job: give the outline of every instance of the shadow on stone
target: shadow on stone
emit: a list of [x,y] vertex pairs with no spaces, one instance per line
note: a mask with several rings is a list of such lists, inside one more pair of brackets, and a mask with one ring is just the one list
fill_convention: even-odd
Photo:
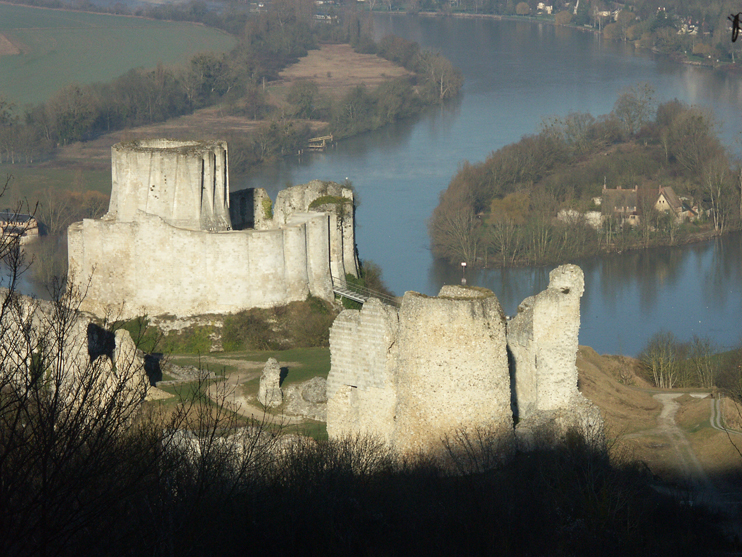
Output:
[[282,386],[289,372],[289,368],[287,367],[281,367],[280,369],[279,386]]
[[163,357],[163,353],[156,353],[152,354],[144,354],[144,369],[151,386],[156,386],[157,382],[163,381],[163,375],[160,363]]
[[115,343],[115,334],[101,327],[94,323],[89,323],[87,327],[88,353],[91,363],[101,356],[106,356],[113,362]]

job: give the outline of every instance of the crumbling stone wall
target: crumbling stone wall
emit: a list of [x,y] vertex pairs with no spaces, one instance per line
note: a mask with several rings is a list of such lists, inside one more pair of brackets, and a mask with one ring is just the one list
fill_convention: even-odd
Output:
[[[490,290],[446,285],[435,298],[407,291],[398,310],[371,298],[361,309],[341,312],[330,332],[331,369],[327,382],[327,429],[331,439],[357,433],[377,435],[401,453],[414,454],[420,451],[441,452],[443,439],[463,434],[474,440],[482,431],[499,436],[508,443],[514,432],[527,446],[544,439],[557,442],[571,427],[592,435],[602,433],[602,421],[597,410],[577,390],[576,356],[580,318],[578,305],[585,286],[581,269],[570,264],[552,271],[549,289],[521,304],[519,315],[508,324],[497,299]],[[514,418],[520,422],[514,429]]]
[[355,433],[376,434],[403,453],[440,449],[440,438],[453,431],[472,431],[481,426],[512,431],[509,376],[507,367],[505,319],[498,301],[490,291],[463,287],[444,287],[437,298],[406,292],[399,310],[382,304],[376,300],[369,300],[360,311],[346,310],[335,320],[330,337],[332,366],[328,380],[328,433],[332,438]]
[[0,289],[0,301],[4,308],[0,316],[0,379],[6,385],[15,382],[26,388],[32,379],[29,375],[34,373],[34,360],[45,369],[44,379],[50,389],[57,390],[66,404],[75,404],[83,392],[87,403],[96,402],[102,405],[107,404],[113,396],[135,403],[143,401],[148,391],[149,381],[144,366],[144,357],[137,349],[128,331],[122,329],[114,332],[106,331],[93,322],[91,316],[73,309],[77,299],[68,299],[55,303],[35,299]]
[[523,301],[518,308],[518,313],[508,324],[508,345],[511,355],[511,372],[513,380],[513,409],[522,438],[530,443],[541,441],[531,438],[540,432],[543,438],[561,437],[568,429],[576,429],[590,438],[602,436],[602,422],[597,409],[579,393],[576,360],[580,322],[580,300],[584,291],[584,274],[577,265],[563,265],[551,271],[549,284],[546,290]]
[[[332,276],[336,271],[344,281],[345,271],[356,273],[352,214],[353,192],[336,184],[318,183],[295,187],[277,200],[276,215],[270,215],[271,202],[265,190],[259,189],[228,195],[227,147],[224,142],[186,142],[162,140],[120,143],[112,148],[112,195],[108,213],[101,219],[86,219],[68,227],[68,257],[70,276],[87,294],[81,308],[99,316],[114,315],[118,318],[130,318],[141,314],[185,316],[212,313],[227,313],[255,307],[271,307],[305,299],[309,295],[333,301]],[[327,195],[349,200],[350,210],[339,215],[336,207],[310,207],[313,201]],[[230,196],[237,204],[230,208]],[[237,226],[231,226],[234,214]]]

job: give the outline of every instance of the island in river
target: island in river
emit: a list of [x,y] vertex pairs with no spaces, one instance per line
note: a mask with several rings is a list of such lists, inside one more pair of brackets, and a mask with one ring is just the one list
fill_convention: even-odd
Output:
[[571,113],[565,117],[544,119],[540,132],[493,152],[483,163],[464,163],[442,195],[428,226],[434,255],[470,265],[506,267],[560,263],[602,253],[700,241],[738,229],[741,213],[739,179],[714,129],[712,117],[707,111],[674,100],[655,106],[653,89],[647,84],[639,84],[622,92],[610,114],[597,118],[587,113]]

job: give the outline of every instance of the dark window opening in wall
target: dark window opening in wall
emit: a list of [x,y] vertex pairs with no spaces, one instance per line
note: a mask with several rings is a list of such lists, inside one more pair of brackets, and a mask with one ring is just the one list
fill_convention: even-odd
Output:
[[229,193],[229,211],[233,230],[251,229],[254,228],[255,221],[254,208],[254,188],[250,188]]

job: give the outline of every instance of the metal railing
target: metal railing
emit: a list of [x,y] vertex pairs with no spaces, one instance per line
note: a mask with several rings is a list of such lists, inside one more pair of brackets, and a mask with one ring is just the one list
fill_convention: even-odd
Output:
[[338,295],[360,303],[363,303],[370,298],[375,298],[381,301],[382,303],[396,307],[400,305],[397,298],[382,293],[365,287],[348,283],[343,284],[338,278],[332,276],[333,287],[333,291]]

